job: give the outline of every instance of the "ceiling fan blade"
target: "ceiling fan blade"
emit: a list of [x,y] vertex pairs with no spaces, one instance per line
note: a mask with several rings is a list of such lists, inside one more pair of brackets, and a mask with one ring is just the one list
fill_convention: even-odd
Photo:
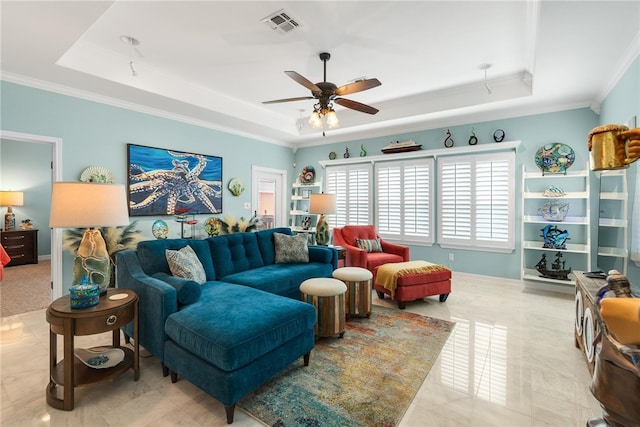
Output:
[[370,114],[376,114],[379,110],[373,107],[351,100],[343,98],[337,98],[333,100],[333,101],[342,106],[348,108],[358,111]]
[[295,81],[311,91],[311,92],[316,93],[317,91],[317,93],[321,92],[321,90],[318,86],[307,79],[301,75],[294,71],[285,71],[285,75],[286,74]]
[[339,96],[346,95],[362,91],[376,87],[381,85],[381,82],[375,78],[370,79],[362,80],[351,83],[344,85],[336,89],[335,93]]
[[262,104],[270,104],[287,102],[304,100],[315,99],[314,97],[310,96],[306,96],[302,97],[298,97],[281,99],[268,101],[263,101]]

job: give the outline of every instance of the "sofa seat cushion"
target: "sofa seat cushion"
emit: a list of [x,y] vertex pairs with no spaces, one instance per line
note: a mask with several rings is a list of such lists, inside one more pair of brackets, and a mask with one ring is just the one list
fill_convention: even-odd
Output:
[[209,282],[203,285],[201,300],[169,316],[165,324],[165,332],[176,344],[224,371],[230,372],[243,367],[293,339],[313,329],[316,319],[315,307],[300,301],[281,297],[244,286],[220,282]]
[[259,268],[226,276],[220,280],[226,282],[233,283],[250,287],[278,295],[296,299],[300,297],[299,287],[302,282],[310,278],[321,277],[330,277],[333,270],[332,264],[327,264],[312,262],[307,263],[279,264],[274,264]]

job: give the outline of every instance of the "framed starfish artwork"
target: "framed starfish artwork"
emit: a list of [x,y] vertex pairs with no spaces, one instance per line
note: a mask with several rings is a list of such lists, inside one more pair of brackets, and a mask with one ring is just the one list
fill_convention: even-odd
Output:
[[128,174],[128,199],[130,216],[213,214],[222,214],[222,161],[221,157],[144,146],[133,144],[127,144]]

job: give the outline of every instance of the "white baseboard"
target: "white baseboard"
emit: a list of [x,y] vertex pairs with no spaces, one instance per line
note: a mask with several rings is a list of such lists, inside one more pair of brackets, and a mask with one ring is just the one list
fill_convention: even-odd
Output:
[[544,291],[555,292],[565,294],[573,294],[576,289],[572,286],[560,286],[548,283],[518,279],[511,279],[509,278],[481,275],[470,273],[452,271],[452,279],[457,277],[461,278],[470,279],[481,282],[488,282],[492,284],[501,284],[511,286],[515,286],[523,289],[530,289]]

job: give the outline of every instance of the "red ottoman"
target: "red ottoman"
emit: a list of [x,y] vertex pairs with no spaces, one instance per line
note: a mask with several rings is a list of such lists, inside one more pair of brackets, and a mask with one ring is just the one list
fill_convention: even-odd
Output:
[[[414,261],[406,263],[385,264],[374,269],[374,287],[380,299],[384,299],[385,294],[392,296],[392,299],[397,301],[399,309],[404,309],[406,306],[405,302],[423,298],[428,296],[439,295],[440,302],[445,302],[451,290],[451,271],[444,266],[430,263],[423,261],[424,266],[423,270],[431,270],[422,272],[407,272],[402,270],[407,270],[411,271],[411,268],[404,269],[401,267],[413,265]],[[399,271],[394,292],[378,283],[378,270],[387,266],[391,266]],[[418,267],[413,270],[419,270],[423,267]]]

